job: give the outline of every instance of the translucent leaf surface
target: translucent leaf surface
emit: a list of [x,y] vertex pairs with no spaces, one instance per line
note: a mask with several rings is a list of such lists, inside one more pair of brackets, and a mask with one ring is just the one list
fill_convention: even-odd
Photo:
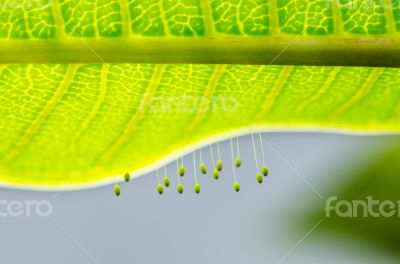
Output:
[[400,0],[274,0],[104,0],[0,0],[0,61],[10,63],[184,63],[208,63],[219,64],[226,63],[247,64],[324,65],[377,66],[400,67]]
[[184,65],[121,64],[103,65],[31,65],[2,65],[0,80],[0,131],[1,181],[8,182],[39,184],[62,184],[79,175],[75,184],[101,180],[105,177],[142,169],[177,151],[210,138],[235,130],[249,131],[253,127],[268,129],[342,129],[346,131],[371,132],[398,132],[400,128],[400,91],[397,84],[400,77],[400,69],[299,66]]

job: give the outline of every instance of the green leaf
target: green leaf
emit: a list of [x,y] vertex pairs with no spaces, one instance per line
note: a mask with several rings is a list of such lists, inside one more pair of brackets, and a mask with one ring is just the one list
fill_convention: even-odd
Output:
[[245,64],[326,65],[377,66],[400,67],[400,8],[399,0],[342,0],[338,1],[320,0],[243,0],[102,0],[81,1],[77,0],[43,0],[21,1],[0,0],[0,61],[4,63],[185,63],[230,63]]
[[248,132],[252,129],[319,130],[341,130],[349,132],[400,132],[400,91],[397,85],[400,78],[400,69],[298,66],[185,65],[118,64],[106,65],[30,65],[6,65],[0,67],[0,131],[1,182],[6,183],[42,185],[82,184],[112,180],[110,176],[123,174],[128,171],[140,172],[164,158],[175,158],[184,148],[188,151],[196,145],[217,140],[231,131]]
[[[75,187],[113,182],[113,175],[122,175],[128,171],[135,176],[201,145],[229,136],[231,132],[240,133],[264,129],[294,130],[305,129],[371,133],[398,133],[400,129],[400,91],[397,86],[400,70],[395,68],[333,67],[328,65],[381,66],[400,66],[400,10],[394,0],[390,3],[394,8],[381,9],[379,1],[368,1],[376,6],[371,9],[360,0],[354,1],[356,7],[349,8],[350,1],[326,1],[209,0],[95,0],[91,1],[65,0],[12,1],[0,0],[0,93],[0,184],[44,188],[63,188],[66,184]],[[280,66],[301,64],[313,66]]]

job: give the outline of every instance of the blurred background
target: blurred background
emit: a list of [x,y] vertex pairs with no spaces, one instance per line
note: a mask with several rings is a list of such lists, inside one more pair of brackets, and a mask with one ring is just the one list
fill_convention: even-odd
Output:
[[[114,197],[112,185],[89,190],[65,192],[44,192],[0,189],[0,252],[3,263],[125,263],[129,262],[148,263],[365,263],[399,263],[400,236],[398,215],[389,218],[375,217],[342,218],[337,216],[325,217],[326,199],[336,195],[341,199],[364,199],[368,196],[378,199],[400,200],[400,136],[361,136],[308,133],[263,133],[265,157],[271,173],[260,186],[255,180],[256,169],[250,136],[239,137],[242,166],[235,171],[242,188],[239,193],[234,193],[230,141],[223,141],[220,145],[222,159],[225,165],[218,182],[211,177],[213,167],[208,146],[202,150],[203,158],[208,168],[208,175],[196,174],[202,188],[198,195],[193,192],[194,181],[192,155],[185,156],[186,175],[182,179],[185,189],[181,196],[176,191],[176,163],[168,164],[167,171],[172,183],[161,197],[156,190],[157,180],[155,172],[120,185],[122,193],[120,197]],[[46,217],[33,213],[28,216],[7,214],[7,206],[13,201],[24,203],[32,200],[50,202],[52,210]],[[260,142],[256,136],[257,152],[261,161]],[[160,177],[164,177],[164,171],[160,168]]]

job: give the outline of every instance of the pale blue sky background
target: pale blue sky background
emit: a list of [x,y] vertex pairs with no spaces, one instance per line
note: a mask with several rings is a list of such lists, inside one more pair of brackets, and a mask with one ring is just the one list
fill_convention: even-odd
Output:
[[[53,193],[0,189],[0,200],[49,200],[53,206],[52,217],[44,218],[36,216],[28,218],[0,217],[0,247],[1,263],[13,264],[32,263],[48,264],[93,263],[199,263],[334,263],[398,263],[398,259],[387,257],[383,251],[340,233],[326,233],[321,224],[300,243],[303,238],[318,222],[306,222],[302,217],[310,207],[324,209],[324,201],[314,192],[313,188],[325,198],[335,194],[348,180],[348,169],[362,166],[372,161],[393,142],[394,137],[370,137],[298,133],[269,133],[263,135],[276,152],[265,144],[265,152],[270,170],[270,177],[261,186],[255,182],[255,167],[250,136],[240,137],[243,166],[236,172],[242,188],[241,193],[234,193],[232,189],[233,179],[230,164],[230,147],[227,141],[221,144],[221,153],[226,164],[219,181],[214,181],[209,172],[207,176],[197,175],[203,188],[200,196],[193,193],[192,161],[191,156],[185,159],[187,174],[183,180],[185,191],[182,197],[176,193],[175,162],[168,167],[173,186],[160,197],[156,192],[156,179],[154,173],[146,175],[127,184],[121,184],[122,196],[117,199],[113,194],[113,185],[84,191],[64,192],[55,199]],[[202,154],[210,171],[210,157],[207,147]]]

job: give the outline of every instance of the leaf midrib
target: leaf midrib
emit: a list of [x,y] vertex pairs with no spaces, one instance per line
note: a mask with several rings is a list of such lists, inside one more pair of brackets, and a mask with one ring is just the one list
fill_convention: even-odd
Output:
[[30,41],[0,41],[0,64],[12,63],[105,63],[166,63],[175,64],[179,63],[190,64],[196,63],[207,64],[254,64],[265,65],[269,64],[278,65],[314,65],[337,66],[365,66],[400,67],[400,38],[393,37],[371,38],[362,37],[358,38],[318,37],[307,37],[296,39],[288,37],[278,37],[201,38],[140,38],[92,39],[72,38],[64,40]]

